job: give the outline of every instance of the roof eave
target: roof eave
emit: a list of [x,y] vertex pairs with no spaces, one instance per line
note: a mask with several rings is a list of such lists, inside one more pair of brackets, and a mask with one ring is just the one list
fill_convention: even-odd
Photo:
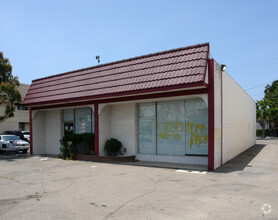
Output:
[[67,99],[56,100],[43,102],[28,102],[26,99],[22,104],[27,107],[41,107],[55,104],[56,105],[66,103],[75,103],[87,101],[91,101],[93,103],[102,102],[106,100],[106,99],[115,98],[120,98],[124,97],[131,96],[136,100],[136,96],[147,94],[153,94],[163,92],[170,92],[184,90],[188,90],[201,89],[208,88],[208,84],[202,81],[201,82],[191,83],[181,85],[162,87],[149,89],[139,90],[127,92],[116,93],[103,95],[95,96],[91,96],[75,98]]

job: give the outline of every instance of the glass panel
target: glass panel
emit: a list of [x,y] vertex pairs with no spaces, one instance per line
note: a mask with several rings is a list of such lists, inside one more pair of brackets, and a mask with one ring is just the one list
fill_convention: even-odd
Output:
[[208,153],[208,111],[206,103],[201,99],[193,99],[191,100],[187,100],[185,101],[186,121],[186,154],[199,155],[207,155]]
[[144,154],[156,154],[155,134],[155,128],[156,128],[155,124],[155,120],[147,119],[139,119],[139,153]]
[[155,104],[153,103],[142,103],[144,104],[139,104],[139,118],[155,118]]
[[64,112],[64,122],[73,122],[74,120],[74,110],[72,109],[66,109],[62,112]]
[[75,133],[78,134],[87,133],[91,133],[91,109],[89,108],[85,108],[81,109],[75,109]]
[[91,116],[92,120],[92,133],[95,133],[94,120],[94,112],[92,109],[91,113],[92,112]]
[[164,155],[185,155],[185,141],[184,106],[184,101],[176,101],[174,102],[161,102],[157,104],[157,153]]

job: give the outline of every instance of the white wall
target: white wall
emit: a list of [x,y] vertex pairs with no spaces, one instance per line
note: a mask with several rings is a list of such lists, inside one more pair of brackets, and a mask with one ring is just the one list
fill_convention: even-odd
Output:
[[215,169],[220,166],[221,166],[221,68],[214,60],[214,112],[215,110],[214,117],[214,127],[215,125],[214,132],[214,167]]
[[32,136],[33,140],[33,154],[49,154],[56,155],[60,153],[60,143],[59,141],[62,137],[62,131],[61,110],[50,110],[46,111],[33,111],[33,120],[32,118],[33,126],[32,128],[33,130]]
[[61,110],[50,110],[45,112],[45,153],[48,154],[56,155],[60,154],[60,141],[59,141],[62,137],[62,117]]
[[99,128],[99,155],[101,156],[105,156],[104,145],[106,140],[110,138],[111,138],[111,116],[110,118],[111,110],[111,106],[106,104],[103,104],[99,106]]
[[32,114],[32,130],[33,150],[33,154],[45,154],[45,112],[41,111],[33,111]]
[[223,164],[255,144],[256,140],[256,108],[255,103],[247,94],[227,73],[223,72],[223,137]]
[[135,155],[136,153],[136,142],[137,137],[136,130],[137,121],[136,110],[136,104],[134,103],[129,103],[125,104],[121,104],[111,105],[111,138],[117,138],[123,144],[123,148],[124,148],[128,149],[124,155],[125,156]]

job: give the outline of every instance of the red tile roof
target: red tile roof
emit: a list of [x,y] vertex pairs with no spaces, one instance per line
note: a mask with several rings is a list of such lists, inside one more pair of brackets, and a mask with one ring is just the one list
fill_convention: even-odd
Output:
[[78,100],[91,100],[103,97],[108,97],[114,95],[120,96],[128,93],[145,93],[154,90],[173,89],[174,87],[185,88],[189,85],[193,85],[197,86],[204,85],[206,69],[209,53],[209,44],[205,43],[161,52],[105,64],[100,65],[51,76],[39,79],[33,80],[26,96],[23,104],[30,106],[71,101]]

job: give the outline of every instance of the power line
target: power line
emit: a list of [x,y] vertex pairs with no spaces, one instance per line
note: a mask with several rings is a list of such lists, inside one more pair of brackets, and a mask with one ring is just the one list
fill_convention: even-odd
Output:
[[266,83],[255,86],[244,90],[248,91],[246,90],[251,90],[259,87],[266,86],[268,84],[273,82],[275,80],[273,80],[266,82]]
[[278,63],[278,58],[274,58],[276,59],[265,60],[253,62],[237,65],[233,66],[229,66],[229,69],[238,69],[243,67],[245,68],[252,67],[263,66],[267,66],[274,65]]

